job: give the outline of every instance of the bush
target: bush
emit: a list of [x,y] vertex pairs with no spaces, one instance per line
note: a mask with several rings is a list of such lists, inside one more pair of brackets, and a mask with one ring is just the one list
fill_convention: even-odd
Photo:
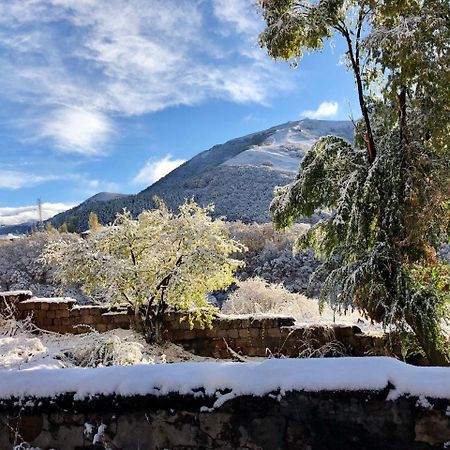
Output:
[[61,285],[54,279],[54,265],[50,265],[45,267],[40,263],[39,258],[46,246],[57,240],[62,240],[65,242],[72,242],[78,237],[70,234],[61,235],[53,232],[37,232],[29,236],[22,237],[13,241],[0,241],[0,290],[31,290],[35,295],[45,297],[64,295],[77,299],[81,303],[92,302],[75,285],[67,289],[62,289]]
[[[285,231],[276,231],[272,224],[245,224],[241,222],[230,222],[228,226],[230,234],[237,240],[247,247],[247,251],[236,256],[245,262],[245,266],[236,273],[237,278],[242,281],[252,277],[258,276],[270,283],[283,285],[288,292],[307,294],[310,276],[318,266],[320,262],[315,258],[313,250],[298,252],[293,255],[292,249],[299,235],[305,233],[309,226],[305,224],[296,224],[291,228]],[[310,294],[315,295],[320,287],[320,284]]]
[[288,315],[300,320],[311,320],[319,317],[319,309],[318,302],[303,295],[288,292],[281,284],[271,284],[259,277],[255,277],[247,280],[238,282],[238,288],[229,297],[222,307],[222,312],[226,314],[267,314]]

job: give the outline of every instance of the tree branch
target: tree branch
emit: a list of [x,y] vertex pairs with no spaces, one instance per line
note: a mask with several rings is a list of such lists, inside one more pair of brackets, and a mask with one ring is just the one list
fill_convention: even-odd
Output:
[[356,50],[353,49],[353,43],[349,32],[346,26],[342,21],[335,26],[335,29],[341,33],[347,42],[348,54],[352,67],[356,81],[358,94],[359,103],[366,129],[366,134],[365,138],[369,163],[372,164],[376,156],[376,148],[370,121],[370,119],[366,102],[364,98],[364,91],[360,67],[360,39],[363,22],[365,15],[365,13],[361,7],[359,14],[356,37]]

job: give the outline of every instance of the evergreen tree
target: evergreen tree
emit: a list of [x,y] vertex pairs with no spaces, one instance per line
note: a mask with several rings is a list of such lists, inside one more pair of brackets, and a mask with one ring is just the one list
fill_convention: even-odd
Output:
[[78,221],[78,217],[76,216],[71,216],[68,221],[67,226],[68,232],[73,233],[77,233],[79,230]]
[[448,346],[441,329],[442,321],[449,321],[450,289],[450,269],[436,259],[436,250],[449,235],[450,211],[450,152],[448,141],[450,126],[450,36],[449,23],[450,7],[448,1],[350,1],[322,0],[315,2],[292,0],[262,0],[261,5],[267,25],[259,40],[272,57],[297,61],[305,51],[322,49],[325,40],[338,33],[346,41],[348,67],[354,74],[362,116],[356,127],[354,146],[339,137],[326,137],[319,140],[303,160],[299,173],[293,183],[277,191],[271,209],[275,224],[281,228],[291,225],[299,216],[312,214],[317,208],[325,206],[334,209],[332,217],[315,225],[297,242],[300,247],[312,246],[325,261],[316,274],[328,272],[321,294],[322,300],[344,310],[356,306],[371,318],[390,328],[412,331],[432,364],[449,364]]
[[58,231],[61,233],[68,233],[68,228],[66,223],[64,222],[58,227]]
[[89,228],[89,230],[94,232],[99,230],[101,227],[97,214],[94,212],[92,210],[89,214],[88,222]]

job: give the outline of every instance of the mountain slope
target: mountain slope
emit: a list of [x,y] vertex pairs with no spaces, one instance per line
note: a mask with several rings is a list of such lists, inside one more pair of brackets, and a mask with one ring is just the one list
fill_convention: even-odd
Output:
[[113,221],[116,213],[126,207],[134,214],[138,214],[143,210],[154,206],[153,199],[155,195],[163,199],[170,209],[174,209],[186,199],[192,197],[203,206],[212,202],[215,206],[215,216],[223,216],[228,220],[241,220],[247,222],[266,222],[270,220],[268,209],[275,186],[288,184],[297,173],[300,162],[307,151],[321,136],[333,134],[351,141],[353,137],[353,124],[348,121],[321,121],[306,119],[296,122],[290,122],[217,145],[200,153],[140,193],[101,202],[93,202],[89,200],[69,211],[56,216],[51,220],[57,226],[73,215],[78,216],[80,228],[84,229],[87,225],[87,218],[90,211],[96,211],[102,224]]
[[103,224],[112,221],[115,216],[117,211],[110,208],[109,205],[118,200],[124,200],[129,196],[125,194],[105,192],[101,192],[89,198],[77,206],[68,210],[58,214],[47,221],[53,222],[53,225],[57,227],[65,222],[69,222],[72,217],[77,217],[79,229],[84,230],[88,228],[88,221],[89,213],[92,211],[102,216],[101,220]]

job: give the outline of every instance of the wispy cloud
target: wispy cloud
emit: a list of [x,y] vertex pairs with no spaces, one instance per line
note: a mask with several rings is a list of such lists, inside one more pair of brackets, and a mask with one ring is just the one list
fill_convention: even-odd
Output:
[[94,155],[102,154],[104,150],[104,145],[110,135],[113,131],[113,127],[109,119],[102,113],[79,108],[59,108],[42,122],[40,136],[50,138],[54,141],[56,146],[63,151]]
[[15,190],[20,189],[26,187],[32,187],[43,183],[49,181],[55,180],[59,178],[58,176],[48,175],[38,175],[30,173],[20,171],[12,170],[4,170],[0,168],[0,189]]
[[213,0],[213,10],[215,15],[220,21],[231,24],[237,33],[255,36],[261,30],[261,22],[257,18],[255,11],[254,0]]
[[[273,94],[289,87],[288,78],[280,73],[274,63],[263,57],[264,52],[258,48],[256,38],[261,24],[251,0],[215,0],[211,3],[200,0],[153,0],[150,6],[147,0],[112,0],[105,2],[90,0],[10,0],[0,3],[0,45],[5,51],[0,53],[2,94],[10,100],[24,104],[41,119],[28,124],[39,128],[33,135],[50,140],[58,150],[91,155],[101,153],[113,135],[115,117],[145,114],[178,105],[193,105],[211,98],[219,98],[241,103],[246,102],[267,103]],[[209,23],[214,16],[224,32],[229,32],[230,39],[219,38],[215,24]],[[238,32],[244,39],[231,39]]]
[[[31,206],[13,207],[0,207],[0,225],[16,225],[22,223],[30,222],[38,220],[38,212],[37,205],[29,205]],[[42,215],[44,220],[45,220],[63,211],[65,211],[75,206],[74,204],[54,203],[42,203]]]
[[156,160],[152,160],[148,161],[145,165],[134,178],[133,181],[134,184],[146,185],[150,185],[157,181],[166,175],[185,162],[185,160],[179,159],[172,159],[172,155],[167,155],[160,159]]
[[31,171],[19,170],[0,169],[0,189],[11,190],[16,190],[24,188],[31,188],[44,183],[52,181],[62,181],[71,182],[74,187],[72,190],[84,196],[96,194],[100,191],[117,192],[120,190],[120,185],[117,183],[96,179],[84,173],[73,173],[45,174],[36,174]]
[[316,110],[306,110],[301,113],[301,116],[307,117],[313,119],[321,119],[333,117],[337,115],[339,108],[338,102],[322,102]]

